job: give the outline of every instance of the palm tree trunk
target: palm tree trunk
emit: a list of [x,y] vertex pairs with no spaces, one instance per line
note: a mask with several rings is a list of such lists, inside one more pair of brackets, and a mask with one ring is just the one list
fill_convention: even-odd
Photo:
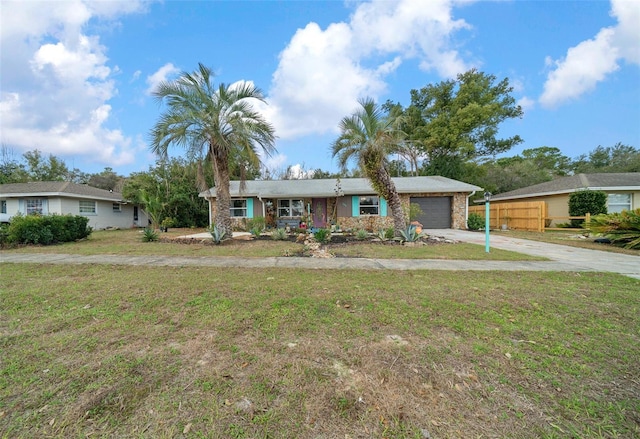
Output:
[[230,183],[228,155],[224,148],[212,148],[213,165],[216,188],[216,203],[215,226],[220,232],[224,231],[227,237],[231,237],[232,231],[232,227],[230,213],[231,198],[230,193]]
[[399,235],[399,231],[406,229],[406,223],[401,201],[401,200],[394,183],[385,166],[382,165],[377,168],[375,174],[369,177],[372,182],[375,189],[387,200],[388,206],[391,210],[394,223],[394,228],[397,236]]

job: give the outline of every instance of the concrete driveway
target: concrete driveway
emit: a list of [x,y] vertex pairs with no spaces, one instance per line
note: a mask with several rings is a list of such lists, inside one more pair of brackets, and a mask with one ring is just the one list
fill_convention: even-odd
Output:
[[[564,269],[573,267],[574,271],[597,271],[618,273],[640,279],[640,256],[622,254],[567,246],[510,237],[504,234],[490,234],[490,247],[513,251],[529,255],[547,257],[556,263]],[[485,245],[485,232],[474,232],[463,230],[441,229],[430,229],[425,232],[431,235],[443,237],[459,241]]]

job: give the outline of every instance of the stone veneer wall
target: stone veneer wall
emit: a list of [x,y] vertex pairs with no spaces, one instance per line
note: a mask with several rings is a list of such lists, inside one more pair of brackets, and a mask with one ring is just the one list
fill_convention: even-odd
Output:
[[[452,229],[467,229],[467,195],[464,193],[441,193],[437,194],[429,193],[420,193],[416,194],[400,194],[403,211],[408,212],[411,197],[436,197],[448,196],[452,197],[452,216],[451,225]],[[342,229],[351,229],[355,230],[364,228],[369,231],[376,231],[385,228],[393,227],[393,216],[389,208],[386,217],[372,216],[349,217],[343,216],[338,217],[337,222]],[[406,220],[408,224],[408,218]]]
[[467,195],[464,193],[454,193],[452,202],[452,229],[458,229],[467,230]]
[[361,229],[365,229],[369,232],[377,232],[378,230],[393,227],[393,219],[390,215],[385,217],[370,215],[363,215],[365,216],[353,217],[338,217],[338,224],[342,230],[349,230],[356,231]]
[[[452,196],[452,229],[467,229],[467,197],[465,193],[445,193],[439,194],[424,193],[420,194],[401,194],[400,197],[404,212],[408,212],[411,197]],[[348,229],[355,230],[364,229],[371,232],[377,232],[378,230],[393,227],[393,216],[389,208],[386,217],[374,216],[358,216],[360,217],[342,216],[336,211],[336,222],[343,230]],[[336,197],[329,197],[327,200],[327,209],[329,221],[333,218],[334,209],[336,204]],[[232,222],[235,229],[243,231],[246,226],[247,219],[239,218],[232,218]],[[211,205],[211,224],[213,224],[217,207],[215,201]],[[311,199],[304,199],[305,205],[311,201]]]

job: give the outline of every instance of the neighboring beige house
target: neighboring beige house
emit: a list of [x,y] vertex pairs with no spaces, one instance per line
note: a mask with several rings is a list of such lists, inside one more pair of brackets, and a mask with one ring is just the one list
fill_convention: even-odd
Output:
[[[574,192],[587,189],[607,192],[608,198],[607,207],[609,213],[640,208],[640,173],[608,173],[578,174],[560,178],[547,182],[492,196],[491,202],[542,201],[547,202],[547,217],[569,217],[568,203],[570,194]],[[568,222],[568,220],[554,220],[551,225],[559,223]]]
[[12,217],[17,214],[27,215],[32,213],[65,215],[66,214],[86,216],[89,220],[88,225],[94,229],[143,227],[148,225],[148,218],[146,214],[139,206],[131,204],[124,200],[122,194],[89,186],[68,182],[50,181],[44,182],[16,183],[0,185],[0,222],[9,222]]
[[[280,180],[254,180],[245,182],[245,187],[241,190],[239,181],[230,181],[230,190],[232,199],[231,214],[235,227],[244,228],[248,220],[260,216],[264,217],[267,222],[278,227],[288,226],[297,227],[303,222],[309,227],[324,228],[335,224],[344,229],[366,229],[372,231],[393,226],[393,220],[385,200],[377,195],[366,178],[345,178],[341,179]],[[438,176],[393,178],[404,208],[408,210],[410,203],[418,204],[423,212],[417,219],[427,229],[445,228],[466,229],[468,197],[482,188],[473,185]],[[214,221],[216,206],[216,196],[215,187],[199,194],[208,200],[210,209],[210,224]]]

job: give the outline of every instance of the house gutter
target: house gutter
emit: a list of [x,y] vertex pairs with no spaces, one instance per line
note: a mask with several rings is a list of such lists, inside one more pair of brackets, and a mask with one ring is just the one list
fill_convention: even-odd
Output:
[[261,194],[257,194],[257,197],[261,203],[262,207],[262,214],[263,218],[266,218],[266,212],[265,203],[263,202]]
[[[468,222],[468,213],[469,201],[472,196],[475,195],[476,191],[475,190],[468,194],[467,197],[467,202],[465,206],[465,218]],[[465,224],[465,229],[467,225],[468,224]]]

